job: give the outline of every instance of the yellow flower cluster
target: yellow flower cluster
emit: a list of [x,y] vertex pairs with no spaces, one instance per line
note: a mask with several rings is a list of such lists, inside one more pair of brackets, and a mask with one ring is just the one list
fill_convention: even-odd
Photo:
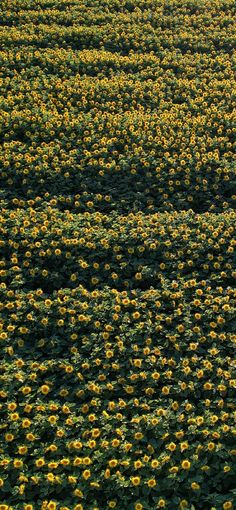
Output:
[[49,4],[41,0],[37,9],[22,6],[21,10],[16,12],[9,1],[5,0],[2,19],[0,64],[1,117],[0,126],[3,137],[0,159],[6,198],[15,197],[15,188],[23,196],[34,199],[48,191],[52,198],[61,195],[78,211],[83,212],[87,209],[107,211],[119,207],[122,212],[130,209],[154,211],[192,208],[199,212],[210,209],[218,211],[235,204],[234,169],[233,161],[235,132],[233,45],[235,36],[233,25],[234,0],[202,1],[197,7],[195,0],[146,1],[134,0],[120,4],[115,0],[105,1],[101,7],[98,1],[76,1],[75,5],[63,0],[64,11],[59,0],[55,0]]
[[[236,276],[234,260],[236,212],[232,210],[219,214],[207,213],[196,215],[192,211],[146,215],[140,212],[122,216],[115,213],[111,216],[97,212],[80,214],[59,211],[56,205],[41,204],[38,208],[2,209],[0,230],[2,234],[0,243],[2,251],[5,256],[0,263],[2,281],[8,284],[22,285],[29,289],[40,287],[47,292],[58,290],[61,286],[73,288],[81,284],[90,289],[102,288],[106,285],[122,290],[139,288],[145,289],[158,284],[164,278],[175,281],[177,290],[179,279],[183,279],[188,286],[203,280],[213,288],[217,285],[227,286]],[[53,303],[49,300],[47,306],[50,310]]]
[[1,1],[0,102],[0,208],[0,510],[233,510],[235,503],[235,362],[235,209],[235,175],[234,31],[235,0],[36,0]]
[[[140,487],[144,495],[135,505],[144,505],[146,498],[158,497],[159,507],[168,505],[164,498],[170,483],[183,483],[183,495],[188,493],[189,501],[198,503],[214,481],[213,474],[217,466],[218,476],[230,485],[232,481],[235,403],[234,399],[235,383],[233,367],[235,336],[232,329],[235,312],[235,294],[233,290],[221,287],[211,288],[203,281],[168,281],[163,279],[158,289],[122,291],[107,287],[102,290],[89,291],[83,287],[60,289],[50,297],[38,289],[30,291],[1,289],[3,298],[1,306],[3,319],[1,334],[1,343],[5,358],[2,368],[0,397],[2,401],[0,411],[6,418],[3,422],[0,463],[3,469],[2,488],[8,483],[9,475],[16,492],[12,502],[21,494],[31,505],[33,497],[39,497],[42,490],[55,497],[52,502],[59,502],[66,486],[68,508],[75,508],[77,497],[86,503],[81,508],[90,508],[86,501],[90,493],[96,493],[100,506],[115,501],[118,508],[122,505],[124,488]],[[175,505],[181,505],[181,495]]]

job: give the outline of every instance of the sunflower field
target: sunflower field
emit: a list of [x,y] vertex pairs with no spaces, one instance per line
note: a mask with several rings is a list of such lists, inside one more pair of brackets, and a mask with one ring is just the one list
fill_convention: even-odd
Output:
[[236,391],[235,364],[236,319],[235,265],[236,185],[236,100],[235,89],[236,63],[236,0],[1,0],[0,11],[0,320],[0,510],[236,510]]

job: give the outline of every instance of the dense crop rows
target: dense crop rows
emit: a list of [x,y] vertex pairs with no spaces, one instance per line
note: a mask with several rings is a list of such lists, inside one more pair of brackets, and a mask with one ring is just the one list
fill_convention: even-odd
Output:
[[2,50],[0,54],[1,70],[1,136],[3,143],[0,157],[4,167],[2,177],[6,196],[17,194],[31,198],[49,191],[52,196],[62,192],[69,197],[80,193],[82,201],[77,210],[83,210],[87,192],[93,209],[100,210],[107,208],[128,212],[133,208],[153,211],[190,208],[200,212],[211,208],[218,211],[235,203],[235,183],[233,163],[235,132],[235,110],[234,81],[235,59],[234,46],[236,33],[232,18],[236,11],[234,1],[209,2],[181,1],[156,2],[108,2],[103,5],[99,2],[40,2],[37,7],[34,2],[15,2],[15,9],[9,9],[6,1],[3,16],[4,27],[0,27]]
[[235,176],[235,1],[229,0],[2,0],[0,8],[0,205],[0,510],[157,510],[234,510],[236,502],[235,477],[236,432],[235,425],[235,222],[236,181]]
[[60,212],[54,207],[27,210],[19,209],[11,211],[3,209],[1,221],[2,225],[1,247],[4,257],[1,262],[1,275],[4,282],[14,288],[34,289],[39,287],[50,293],[61,287],[73,288],[81,284],[90,289],[101,288],[105,285],[121,290],[137,288],[146,289],[152,285],[156,287],[163,278],[189,281],[192,277],[198,282],[203,279],[214,287],[218,284],[231,285],[236,275],[236,269],[234,263],[235,227],[236,215],[234,211],[217,214],[196,215],[192,212],[154,214],[156,215],[132,214],[127,216],[107,215],[96,213],[73,214]]

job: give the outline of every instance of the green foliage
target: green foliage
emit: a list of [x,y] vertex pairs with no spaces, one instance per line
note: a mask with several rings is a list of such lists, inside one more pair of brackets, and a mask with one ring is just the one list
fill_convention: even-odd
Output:
[[0,181],[0,265],[0,510],[178,510],[233,510],[235,503],[235,281],[235,96],[235,2],[231,0],[83,0],[2,0],[0,28]]

